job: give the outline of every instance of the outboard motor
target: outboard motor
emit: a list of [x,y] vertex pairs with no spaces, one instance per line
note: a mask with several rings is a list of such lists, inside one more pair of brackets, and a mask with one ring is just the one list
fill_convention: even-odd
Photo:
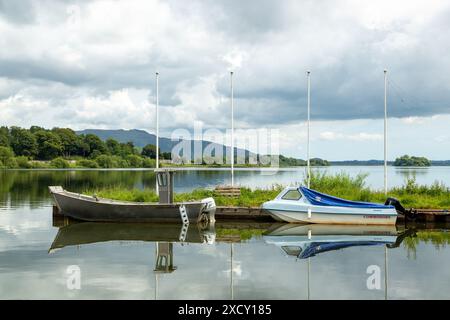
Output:
[[408,210],[403,207],[398,199],[392,197],[388,197],[385,202],[385,205],[389,205],[394,206],[394,207],[398,213],[403,215],[411,219],[414,219],[416,216],[417,212],[416,210],[412,208]]

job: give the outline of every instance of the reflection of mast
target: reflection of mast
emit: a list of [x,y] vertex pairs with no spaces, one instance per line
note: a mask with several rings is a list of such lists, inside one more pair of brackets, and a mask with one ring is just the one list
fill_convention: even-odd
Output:
[[156,245],[156,264],[154,272],[157,273],[170,273],[176,270],[176,266],[173,266],[173,243],[169,242],[157,242]]
[[169,242],[155,242],[155,267],[154,271],[155,275],[155,300],[157,299],[158,283],[158,273],[170,273],[177,269],[173,264],[173,243]]
[[[155,274],[155,290],[154,299],[157,300],[157,295],[158,279],[156,271],[154,274]],[[156,242],[155,245],[155,265],[157,264],[158,258],[158,242]]]
[[230,243],[230,286],[231,296],[231,300],[234,300],[233,280],[233,243]]
[[[310,267],[311,263],[310,261],[310,257],[308,257],[307,268],[307,299],[310,300]],[[308,229],[308,240],[311,240],[312,236],[312,232],[311,229]]]
[[388,296],[388,268],[387,261],[388,255],[387,248],[385,245],[385,300],[387,300]]
[[310,262],[310,258],[308,258],[307,269],[307,300],[310,300],[310,264],[311,266]]

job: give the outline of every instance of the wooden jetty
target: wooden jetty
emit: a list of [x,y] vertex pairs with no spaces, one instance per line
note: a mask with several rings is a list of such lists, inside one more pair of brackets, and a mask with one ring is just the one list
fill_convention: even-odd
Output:
[[[258,221],[274,221],[272,217],[264,210],[258,207],[230,207],[218,206],[216,209],[215,217],[217,221],[222,220],[232,220],[236,219]],[[402,224],[410,222],[423,222],[450,223],[450,210],[432,209],[415,209],[416,213],[412,218],[399,215],[397,220],[397,224]]]
[[[234,221],[239,220],[239,222],[274,222],[275,220],[264,210],[258,207],[234,207],[216,206],[215,218],[217,222],[224,221]],[[406,218],[403,216],[398,215],[397,224],[407,224],[412,222],[427,223],[450,223],[450,210],[430,209],[415,209],[417,210],[415,218]],[[54,205],[53,210],[53,216],[59,221],[63,221],[64,217],[59,212],[58,208]]]

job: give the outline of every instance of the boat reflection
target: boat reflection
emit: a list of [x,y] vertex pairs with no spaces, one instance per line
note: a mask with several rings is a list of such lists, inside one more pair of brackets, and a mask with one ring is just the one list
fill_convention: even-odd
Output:
[[215,229],[214,224],[209,223],[184,225],[180,224],[160,223],[109,223],[87,222],[74,222],[72,221],[60,227],[54,240],[49,250],[49,254],[65,247],[113,241],[134,241],[179,243],[215,243]]
[[275,245],[279,247],[288,255],[303,259],[309,258],[321,253],[331,251],[357,246],[371,246],[384,245],[390,248],[395,247],[398,243],[399,234],[395,226],[378,226],[372,225],[368,226],[352,225],[330,225],[316,224],[300,225],[286,224],[267,231],[263,237],[266,243]]

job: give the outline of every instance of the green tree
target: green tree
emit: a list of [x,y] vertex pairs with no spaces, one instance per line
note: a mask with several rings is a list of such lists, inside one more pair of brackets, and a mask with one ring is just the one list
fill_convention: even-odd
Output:
[[0,146],[9,147],[10,145],[10,141],[9,143],[10,138],[9,135],[9,131],[8,127],[3,126],[1,127],[0,128]]
[[14,153],[12,149],[8,147],[0,146],[0,161],[4,164],[8,163],[10,159],[11,159],[14,157]]
[[143,165],[143,158],[137,155],[128,155],[126,158],[126,160],[128,163],[130,167],[135,168],[141,168]]
[[143,156],[148,157],[152,159],[156,159],[156,146],[151,144],[147,144],[147,145],[143,147],[141,154]]
[[105,154],[107,150],[105,143],[97,136],[93,134],[88,134],[84,136],[83,135],[83,140],[89,148],[88,156],[90,156],[97,150],[99,154]]
[[99,155],[95,160],[100,168],[113,168],[117,167],[117,164],[114,158],[110,156],[106,155]]
[[63,149],[61,140],[58,135],[52,132],[48,131],[41,130],[36,132],[35,135],[38,146],[38,158],[41,160],[49,160],[57,157],[62,155]]
[[156,161],[153,159],[147,158],[143,158],[143,160],[142,167],[145,168],[152,168],[156,167]]
[[171,152],[164,152],[160,153],[160,154],[162,158],[163,159],[167,160],[171,160]]
[[69,157],[73,155],[80,155],[80,139],[73,130],[72,130],[68,128],[53,128],[51,131],[60,137],[62,148],[62,153],[65,157]]
[[59,168],[69,168],[70,166],[69,162],[64,159],[64,158],[59,157],[52,160],[51,160],[50,164],[52,167]]
[[396,166],[415,166],[422,167],[429,166],[431,165],[431,161],[424,157],[417,157],[413,156],[411,157],[408,155],[403,155],[403,156],[396,158],[393,165]]
[[20,156],[15,158],[18,168],[24,169],[28,169],[32,168],[32,164],[31,164],[26,156]]
[[99,166],[96,161],[87,159],[82,159],[78,161],[77,160],[77,164],[82,167],[87,168],[98,168]]
[[329,166],[329,162],[326,160],[319,158],[314,158],[310,159],[310,165],[313,166]]
[[106,145],[108,152],[112,155],[121,155],[121,146],[119,142],[114,139],[110,139],[112,138],[106,140]]
[[129,155],[136,154],[136,150],[134,146],[133,142],[128,142],[126,143],[120,143],[121,151],[121,156],[124,157],[128,156]]
[[38,153],[38,147],[36,139],[34,135],[30,132],[28,130],[17,127],[11,127],[10,133],[11,139],[10,144],[13,149],[15,154],[19,156],[35,157]]
[[39,131],[46,131],[46,129],[42,127],[36,126],[31,126],[29,130],[32,134],[34,134],[38,132]]

